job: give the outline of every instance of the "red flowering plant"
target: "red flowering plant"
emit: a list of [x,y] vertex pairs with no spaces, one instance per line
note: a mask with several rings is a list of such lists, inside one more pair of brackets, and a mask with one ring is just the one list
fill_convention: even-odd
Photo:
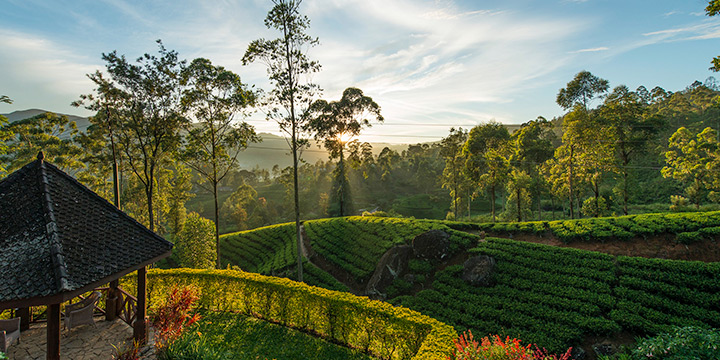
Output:
[[531,350],[532,344],[525,345],[521,345],[521,340],[507,337],[503,340],[499,335],[495,335],[482,338],[480,342],[476,341],[473,336],[470,330],[454,341],[455,348],[454,353],[446,358],[448,360],[569,360],[571,349],[561,356],[547,354],[545,350],[540,350],[536,345],[535,350]]
[[155,343],[155,347],[160,351],[176,340],[183,334],[186,328],[199,320],[200,316],[198,313],[190,314],[195,308],[195,303],[199,298],[200,289],[190,286],[186,286],[181,288],[173,287],[168,296],[162,304],[156,308],[152,323],[155,333],[154,337]]

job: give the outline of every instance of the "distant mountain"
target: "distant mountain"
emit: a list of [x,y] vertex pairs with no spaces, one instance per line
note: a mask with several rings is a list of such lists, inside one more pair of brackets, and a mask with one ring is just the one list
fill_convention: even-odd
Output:
[[[15,111],[11,113],[7,114],[0,114],[8,118],[9,122],[13,122],[30,118],[50,111],[38,109],[30,109],[24,110]],[[74,121],[76,124],[79,131],[84,131],[89,127],[90,123],[87,117],[80,117],[80,116],[57,113],[55,114],[67,116],[70,121]]]

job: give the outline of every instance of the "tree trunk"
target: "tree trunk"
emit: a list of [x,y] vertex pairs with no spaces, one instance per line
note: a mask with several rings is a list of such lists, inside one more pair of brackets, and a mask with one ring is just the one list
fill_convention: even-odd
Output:
[[339,169],[338,174],[340,184],[339,191],[340,192],[339,197],[339,211],[340,217],[345,216],[345,198],[344,200],[345,191],[344,187],[345,185],[344,180],[345,180],[344,157],[344,153],[342,149],[340,149]]
[[629,198],[628,191],[628,173],[629,171],[627,167],[629,163],[629,160],[625,159],[623,163],[624,163],[623,180],[623,209],[624,215],[628,215],[628,202]]
[[570,211],[570,215],[571,219],[574,219],[573,195],[573,154],[574,152],[572,146],[570,148],[570,157],[569,172],[568,179],[569,189]]
[[517,210],[517,216],[518,222],[522,222],[521,207],[521,200],[520,198],[521,194],[521,190],[519,187],[516,191],[516,195],[517,199],[516,198]]
[[[292,143],[293,165],[294,195],[294,209],[296,233],[296,240],[298,281],[303,283],[302,253],[302,250],[300,220],[299,197],[298,172],[297,136],[296,131],[296,124],[293,120],[292,131]],[[294,107],[292,107],[293,111],[294,113]]]
[[215,231],[216,253],[216,268],[219,269],[221,268],[220,256],[219,235],[219,217],[218,194],[218,182],[214,180],[213,185],[214,207]]
[[153,198],[152,194],[153,188],[152,180],[151,179],[149,183],[146,187],[146,192],[148,211],[149,229],[154,232],[154,227]]
[[596,180],[594,183],[595,206],[596,204],[595,212],[595,217],[598,218],[600,213],[599,204],[599,180]]
[[495,186],[493,185],[492,184],[490,188],[491,192],[491,205],[492,221],[495,222],[496,222],[495,210]]

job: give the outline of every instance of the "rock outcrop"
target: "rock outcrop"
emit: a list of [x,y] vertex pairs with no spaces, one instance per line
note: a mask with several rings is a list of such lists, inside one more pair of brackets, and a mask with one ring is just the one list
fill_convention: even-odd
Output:
[[463,265],[464,271],[463,269],[462,279],[473,286],[493,286],[493,278],[496,262],[495,258],[485,255],[470,257]]
[[388,250],[380,259],[373,274],[368,282],[365,293],[369,296],[374,297],[384,298],[385,294],[385,289],[398,277],[403,275],[407,270],[409,261],[413,256],[413,247],[408,245],[399,245]]
[[447,256],[449,247],[450,239],[449,241],[450,236],[445,232],[440,230],[431,230],[415,237],[412,241],[412,248],[415,256],[420,259],[431,260],[440,260]]

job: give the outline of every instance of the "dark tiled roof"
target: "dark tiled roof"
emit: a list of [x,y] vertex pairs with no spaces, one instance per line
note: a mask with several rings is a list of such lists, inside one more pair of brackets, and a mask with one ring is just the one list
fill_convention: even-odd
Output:
[[172,244],[155,234],[56,167],[40,160],[36,160],[10,175],[0,183],[0,303],[10,301],[50,296],[73,291],[116,274],[125,272],[164,254],[172,248]]

